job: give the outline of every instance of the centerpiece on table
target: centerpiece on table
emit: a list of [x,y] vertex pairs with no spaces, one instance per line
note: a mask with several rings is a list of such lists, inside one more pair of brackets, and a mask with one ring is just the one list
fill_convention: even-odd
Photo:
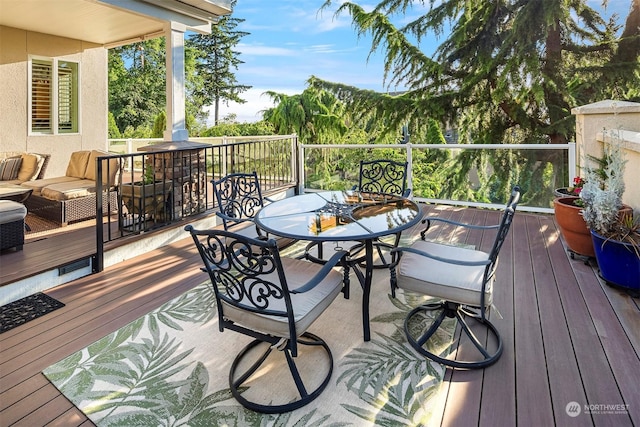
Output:
[[618,286],[636,293],[640,293],[640,220],[630,207],[622,204],[622,198],[625,188],[623,177],[626,161],[620,144],[614,139],[613,143],[604,145],[605,155],[608,160],[604,168],[586,167],[586,181],[580,194],[584,205],[582,215],[590,231],[601,277],[610,285]]

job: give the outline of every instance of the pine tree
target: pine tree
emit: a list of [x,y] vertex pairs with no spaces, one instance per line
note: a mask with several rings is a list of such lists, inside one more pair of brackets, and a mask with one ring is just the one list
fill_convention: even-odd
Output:
[[[443,123],[456,123],[460,133],[474,143],[505,143],[516,132],[521,142],[542,142],[563,143],[574,131],[574,121],[570,111],[572,107],[608,98],[640,100],[640,88],[637,83],[640,73],[640,30],[637,24],[640,19],[640,0],[633,0],[622,36],[616,36],[620,29],[614,22],[607,22],[583,0],[544,0],[526,1],[504,0],[451,0],[437,1],[383,0],[369,13],[353,2],[341,2],[336,14],[349,13],[358,35],[372,35],[372,52],[381,49],[385,55],[384,67],[386,85],[407,90],[399,96],[390,96],[312,77],[310,85],[330,91],[346,102],[349,111],[359,117],[373,116],[386,122],[389,129],[396,129],[405,123],[413,124],[426,117],[432,117]],[[419,49],[419,42],[429,34],[442,35],[450,32],[431,58]],[[414,17],[419,16],[400,28],[393,25],[394,18]],[[338,2],[327,0],[323,7],[327,8]]]
[[[220,102],[226,102],[233,101],[239,103],[246,102],[240,97],[241,93],[251,88],[251,86],[238,84],[234,71],[244,62],[238,58],[240,53],[234,50],[240,39],[250,33],[235,30],[237,26],[245,20],[237,18],[231,14],[220,18],[219,22],[211,27],[213,32],[209,35],[195,34],[189,38],[189,44],[197,50],[196,65],[196,71],[198,79],[193,90],[194,96],[201,105],[213,105],[214,125],[219,123],[219,116]],[[235,6],[236,1],[234,0],[231,7]]]

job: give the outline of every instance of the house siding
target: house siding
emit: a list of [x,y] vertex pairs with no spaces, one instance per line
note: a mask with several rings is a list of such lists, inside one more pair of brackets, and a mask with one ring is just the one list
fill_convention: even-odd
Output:
[[[107,149],[108,73],[107,49],[96,44],[3,26],[0,26],[0,151],[24,151],[51,154],[51,159],[45,177],[64,175],[71,153],[77,150]],[[80,71],[79,100],[79,132],[72,134],[46,135],[30,135],[28,127],[28,64],[29,54],[69,60],[79,63]]]

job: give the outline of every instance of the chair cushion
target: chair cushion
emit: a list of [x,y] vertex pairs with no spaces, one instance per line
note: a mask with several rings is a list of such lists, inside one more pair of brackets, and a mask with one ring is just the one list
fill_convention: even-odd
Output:
[[[485,266],[466,266],[447,263],[413,253],[405,252],[402,256],[400,263],[396,270],[398,287],[402,289],[416,292],[450,301],[472,306],[479,306],[483,275],[485,270]],[[426,241],[418,240],[411,247],[440,257],[465,261],[480,261],[488,259],[488,253],[476,250]],[[492,283],[488,283],[485,293],[485,300],[486,306],[490,306],[492,302]]]
[[[296,329],[298,336],[305,332],[309,327],[331,303],[341,291],[342,287],[343,275],[334,269],[314,288],[305,293],[291,294],[292,306],[293,306]],[[226,318],[246,327],[276,336],[285,337],[289,336],[288,318],[255,314],[245,311],[224,303],[224,314]],[[284,268],[289,289],[293,290],[307,283],[323,266],[306,261],[289,258],[282,258],[282,263]],[[284,300],[278,300],[269,307],[276,310],[285,310]],[[279,283],[277,272],[260,277],[263,279]]]

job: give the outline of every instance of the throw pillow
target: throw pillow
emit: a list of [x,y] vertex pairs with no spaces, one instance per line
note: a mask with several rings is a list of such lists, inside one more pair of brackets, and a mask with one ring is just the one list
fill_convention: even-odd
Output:
[[[114,186],[118,170],[118,158],[108,159],[108,162],[102,161],[103,175],[102,183],[106,186]],[[96,157],[107,156],[111,154],[107,152],[98,150],[92,150],[89,159],[84,178],[90,180],[97,181],[96,176]]]
[[22,163],[18,174],[17,179],[23,182],[31,180],[34,176],[38,167],[38,157],[31,154],[26,153],[21,155]]
[[6,158],[0,162],[0,181],[9,181],[18,179],[20,168],[22,161],[22,157]]
[[88,162],[91,151],[78,151],[72,153],[70,159],[65,175],[70,177],[74,177],[84,179],[85,174],[87,167]]

